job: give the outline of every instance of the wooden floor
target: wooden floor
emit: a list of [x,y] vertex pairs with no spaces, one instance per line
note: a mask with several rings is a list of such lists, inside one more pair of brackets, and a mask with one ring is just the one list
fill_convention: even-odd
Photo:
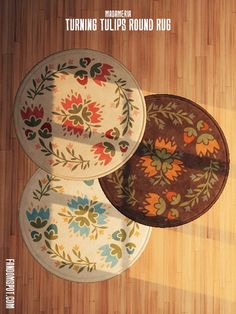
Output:
[[[25,314],[107,314],[194,314],[232,314],[236,313],[236,132],[236,2],[232,0],[166,0],[132,1],[118,0],[110,1],[74,0],[70,1],[52,0],[0,0],[1,32],[0,94],[1,100],[0,130],[1,134],[0,152],[1,172],[0,196],[1,210],[0,228],[1,236],[0,241],[1,289],[0,312],[5,314],[4,285],[5,258],[15,258],[16,266],[16,310],[10,313]],[[127,271],[121,275],[106,282],[87,284],[72,283],[58,278],[44,270],[33,258],[22,241],[18,221],[18,205],[24,186],[36,168],[24,153],[17,140],[12,119],[12,113],[15,94],[20,82],[33,65],[47,55],[60,50],[75,47],[86,47],[106,52],[124,63],[137,79],[145,93],[171,93],[187,97],[200,104],[210,112],[220,124],[228,141],[231,159],[230,175],[225,189],[219,200],[209,212],[192,223],[168,230],[154,229],[146,250],[139,260]],[[85,17],[104,18],[104,9],[131,9],[134,18],[172,18],[172,32],[66,32],[64,17]]]

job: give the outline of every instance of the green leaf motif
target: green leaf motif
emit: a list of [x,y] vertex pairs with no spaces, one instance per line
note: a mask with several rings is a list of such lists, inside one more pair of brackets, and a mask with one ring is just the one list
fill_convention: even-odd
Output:
[[134,182],[137,176],[133,175],[129,176],[128,180],[128,184],[125,183],[127,183],[124,178],[124,168],[120,168],[120,169],[109,175],[108,176],[108,182],[114,184],[115,189],[117,193],[117,197],[126,201],[128,205],[134,206],[137,202],[137,200],[135,196]]
[[83,225],[90,226],[90,224],[89,220],[85,217],[76,217],[75,219],[78,223],[79,221],[80,226],[82,227],[85,226]]
[[71,115],[69,118],[69,120],[73,121],[73,125],[76,125],[74,126],[79,125],[83,125],[84,123],[82,118],[78,115]]
[[69,65],[66,63],[62,64],[58,64],[57,69],[57,70],[52,71],[48,69],[48,66],[45,67],[45,73],[40,75],[40,80],[38,84],[35,80],[34,78],[32,81],[33,87],[28,90],[27,93],[27,97],[30,99],[34,100],[37,96],[44,95],[45,90],[46,91],[53,91],[51,90],[57,86],[55,84],[47,85],[48,81],[50,82],[56,80],[54,79],[59,77],[58,73],[59,74],[67,75],[69,74],[67,70],[77,68],[77,66]]
[[110,244],[111,249],[112,247],[111,253],[112,255],[116,255],[119,260],[122,256],[122,252],[121,248],[117,245],[112,243],[113,244]]
[[81,155],[75,156],[75,152],[72,148],[72,150],[67,147],[66,148],[67,153],[69,154],[71,158],[70,159],[66,157],[64,153],[59,151],[60,150],[54,150],[51,142],[50,141],[48,148],[42,139],[39,139],[39,142],[42,147],[41,151],[45,153],[45,156],[53,156],[57,159],[53,162],[52,166],[62,165],[64,167],[70,164],[74,165],[71,171],[74,171],[79,165],[82,171],[83,170],[84,170],[90,166],[90,160],[87,160],[83,159]]
[[126,239],[126,231],[122,228],[116,231],[112,234],[112,237],[114,240],[124,242]]
[[63,247],[61,247],[57,244],[55,244],[54,249],[46,239],[45,243],[48,249],[47,253],[49,254],[51,258],[55,259],[59,262],[58,267],[60,269],[64,267],[68,267],[68,269],[72,269],[74,271],[78,274],[85,270],[87,270],[87,272],[91,272],[96,269],[96,263],[94,262],[90,262],[90,260],[86,257],[82,258],[81,255],[79,248],[73,249],[72,250],[73,254],[75,255],[76,259],[73,259],[69,254],[65,252]]
[[33,115],[30,119],[31,120],[26,120],[24,121],[27,126],[31,127],[35,127],[39,125],[41,123],[42,119],[35,118]]
[[156,204],[155,205],[156,210],[157,208],[156,215],[161,215],[165,212],[166,208],[166,204],[165,200],[161,197],[160,197],[159,202]]
[[197,138],[197,143],[202,143],[203,141],[204,145],[208,145],[209,141],[215,140],[214,139],[214,138],[211,134],[205,133],[201,135]]
[[75,115],[79,113],[80,112],[82,108],[82,104],[78,105],[74,104],[72,105],[72,109],[69,109],[68,111],[70,114],[74,114]]
[[177,105],[173,102],[168,102],[170,103],[157,105],[158,104],[152,103],[150,104],[147,109],[147,119],[149,122],[152,118],[154,120],[159,129],[164,129],[164,128],[166,124],[165,119],[169,119],[170,120],[176,125],[180,124],[181,126],[185,122],[189,123],[189,124],[193,125],[193,120],[194,116],[191,112],[190,114],[186,112],[182,109],[177,110]]
[[117,85],[115,92],[118,95],[114,101],[116,107],[119,107],[123,101],[122,109],[122,113],[123,119],[119,124],[123,126],[123,130],[122,135],[124,136],[127,132],[133,128],[133,124],[134,120],[132,116],[132,112],[135,110],[137,111],[140,109],[132,103],[135,101],[126,94],[134,91],[125,87],[127,83],[125,80],[120,79],[116,81],[115,80],[116,87]]
[[46,220],[42,220],[39,216],[38,218],[37,216],[36,221],[30,221],[30,225],[35,228],[39,229],[44,227],[44,225],[45,227],[48,221]]
[[106,153],[109,153],[110,151],[112,157],[113,156],[115,155],[115,149],[114,145],[108,142],[104,142],[104,146],[106,147],[105,150]]
[[198,174],[193,174],[192,173],[191,178],[193,182],[200,182],[193,190],[189,189],[187,194],[185,196],[185,200],[181,203],[178,205],[181,207],[186,207],[184,208],[193,207],[199,203],[199,200],[201,196],[204,200],[208,200],[210,197],[210,191],[214,188],[214,184],[218,181],[218,177],[217,174],[220,168],[219,164],[217,161],[213,161],[211,160],[208,166],[203,169],[203,174],[202,172]]
[[38,181],[39,185],[39,189],[35,189],[33,192],[33,198],[39,201],[41,200],[41,198],[45,196],[49,196],[50,194],[49,192],[51,191],[58,192],[64,187],[60,186],[53,186],[52,182],[60,181],[61,180],[55,177],[56,176],[47,175],[46,178],[44,178],[45,183],[42,183],[43,179],[42,181],[40,180]]
[[103,65],[101,63],[97,63],[93,65],[90,70],[90,74],[93,79],[96,75],[96,74],[100,74],[101,73],[101,69],[99,68]]
[[197,133],[195,129],[191,127],[186,127],[185,129],[184,127],[184,132],[186,132],[189,137],[193,136],[197,137]]
[[80,71],[77,71],[74,75],[75,78],[79,76],[79,78],[81,78],[82,80],[83,77],[88,75],[87,71],[83,70],[78,70]]

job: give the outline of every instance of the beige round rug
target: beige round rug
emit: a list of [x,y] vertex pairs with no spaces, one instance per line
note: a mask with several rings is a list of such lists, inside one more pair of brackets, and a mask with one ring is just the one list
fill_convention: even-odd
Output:
[[122,166],[132,155],[138,146],[144,132],[146,120],[146,115],[144,98],[137,83],[129,71],[121,64],[111,57],[100,52],[87,49],[73,49],[60,52],[49,56],[36,65],[27,75],[21,84],[15,99],[15,122],[16,132],[21,144],[28,155],[39,167],[52,174],[65,178],[83,180],[101,177],[110,173]]
[[20,224],[23,238],[31,253],[41,265],[54,274],[65,279],[81,282],[91,282],[105,280],[121,273],[133,264],[140,256],[148,242],[152,228],[137,223],[120,214],[108,201],[99,184],[98,180],[82,181],[67,181],[48,174],[42,170],[38,170],[29,181],[23,193],[19,212]]

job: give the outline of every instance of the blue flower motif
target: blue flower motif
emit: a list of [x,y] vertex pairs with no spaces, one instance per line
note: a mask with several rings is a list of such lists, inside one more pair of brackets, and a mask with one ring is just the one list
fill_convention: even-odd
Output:
[[41,240],[42,236],[39,232],[36,231],[32,231],[31,234],[31,236],[34,242],[37,242]]
[[132,255],[134,253],[136,246],[134,243],[128,242],[130,243],[128,243],[125,245],[127,253],[130,255]]
[[50,224],[44,233],[45,237],[49,239],[50,240],[54,240],[58,238],[58,229],[57,225],[53,224]]
[[68,203],[69,208],[74,211],[77,210],[79,205],[84,206],[89,204],[89,201],[87,197],[83,198],[79,197],[76,198],[78,199],[73,199],[69,202]]
[[103,246],[99,248],[99,250],[102,256],[106,257],[105,260],[106,263],[110,263],[112,268],[113,267],[118,263],[118,261],[122,256],[122,251],[120,247],[116,244],[111,243],[113,244],[109,244],[103,245]]
[[116,255],[112,255],[111,253],[112,249],[109,244],[106,244],[99,248],[99,251],[101,251],[101,255],[105,257],[106,257],[105,260],[106,263],[110,263],[111,265],[111,267],[113,267],[118,263],[118,259]]
[[47,224],[49,217],[49,208],[46,209],[42,208],[41,207],[38,211],[36,208],[32,208],[34,209],[30,212],[31,211],[26,211],[26,214],[27,218],[31,225],[32,226],[35,228],[42,228]]
[[89,236],[90,232],[95,232],[95,239],[98,235],[97,229],[106,224],[106,211],[103,207],[103,204],[96,201],[91,200],[86,196],[84,197],[79,197],[70,200],[67,204],[71,212],[70,215],[66,215],[62,214],[60,215],[67,217],[70,228],[75,232],[79,232],[81,236]]
[[69,226],[70,228],[74,230],[72,231],[76,232],[74,233],[79,232],[81,236],[84,235],[87,237],[89,234],[90,230],[91,229],[86,226],[87,225],[79,226],[81,225],[74,221],[73,221],[69,224]]
[[107,218],[105,214],[103,213],[105,213],[105,209],[103,208],[102,207],[102,203],[98,203],[93,207],[95,212],[95,213],[99,214],[98,215],[96,219],[96,223],[99,225],[103,225],[106,224],[106,218]]

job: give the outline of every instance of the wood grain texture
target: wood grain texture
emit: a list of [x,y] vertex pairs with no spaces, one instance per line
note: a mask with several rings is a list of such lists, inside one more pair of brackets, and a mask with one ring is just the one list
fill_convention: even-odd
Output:
[[[0,226],[1,234],[0,242],[1,288],[0,312],[5,314],[4,276],[5,258],[16,258],[16,310],[10,313],[29,314],[37,313],[44,314],[127,314],[185,314],[200,313],[231,314],[236,313],[236,235],[235,227],[236,217],[236,149],[235,132],[236,108],[236,2],[232,0],[171,0],[129,1],[55,0],[0,0],[1,27],[0,98],[1,103],[0,128],[1,135],[0,152],[1,174],[0,194],[1,212]],[[49,54],[61,50],[76,47],[86,47],[103,51],[120,60],[133,74],[146,94],[157,93],[170,93],[189,98],[201,105],[211,113],[222,127],[229,144],[231,163],[230,175],[224,192],[211,210],[200,218],[189,224],[169,230],[154,229],[146,250],[139,260],[128,271],[117,277],[105,282],[86,284],[73,283],[57,278],[43,269],[33,258],[22,241],[18,221],[18,206],[23,189],[36,167],[25,155],[16,138],[12,117],[14,97],[20,82],[33,65]],[[66,32],[64,17],[86,17],[103,18],[105,9],[131,9],[134,18],[172,18],[172,32]]]

